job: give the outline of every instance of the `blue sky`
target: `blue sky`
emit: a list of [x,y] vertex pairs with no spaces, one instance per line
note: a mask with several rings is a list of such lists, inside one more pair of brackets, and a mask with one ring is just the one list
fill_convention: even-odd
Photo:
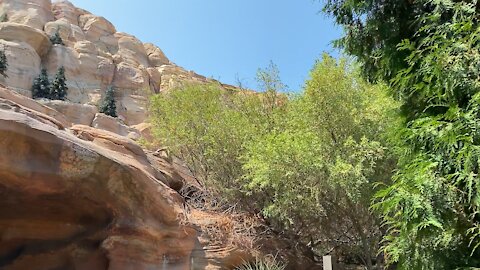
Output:
[[258,68],[266,68],[271,60],[279,67],[281,78],[292,92],[300,89],[316,59],[324,52],[339,54],[332,47],[331,42],[340,36],[342,30],[333,24],[333,20],[321,13],[321,1],[307,0],[158,0],[70,0],[77,6],[104,17],[113,23],[119,31],[134,35],[142,41],[154,43],[160,47],[170,60],[183,67],[203,75],[217,79],[225,83],[236,84],[237,78],[250,88],[256,89],[255,74]]

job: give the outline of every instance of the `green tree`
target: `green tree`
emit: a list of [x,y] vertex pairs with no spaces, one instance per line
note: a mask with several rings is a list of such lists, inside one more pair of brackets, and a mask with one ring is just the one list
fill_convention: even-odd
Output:
[[57,72],[54,81],[53,81],[50,93],[48,97],[49,99],[58,100],[65,100],[67,93],[68,88],[66,85],[65,70],[63,66],[57,70]]
[[51,93],[51,87],[50,83],[46,69],[42,68],[40,73],[34,80],[31,91],[32,91],[32,97],[35,98],[49,98]]
[[114,95],[114,88],[110,86],[111,87],[108,87],[104,98],[101,104],[99,109],[100,113],[103,113],[112,117],[117,117],[116,107]]
[[8,19],[8,15],[7,13],[3,13],[0,17],[0,22],[8,22],[9,18]]
[[478,124],[480,103],[479,84],[480,67],[479,40],[479,6],[477,1],[422,0],[418,1],[369,1],[329,0],[325,8],[345,28],[345,36],[336,43],[360,60],[365,75],[371,80],[385,80],[390,84],[392,93],[402,104],[403,124],[391,139],[396,142],[400,168],[391,186],[378,193],[378,202],[375,206],[384,216],[385,223],[388,228],[384,249],[389,263],[398,263],[400,269],[469,269],[480,267],[480,182],[478,177],[480,154],[480,134]]
[[0,75],[2,75],[4,77],[8,77],[6,73],[6,72],[8,68],[8,61],[4,50],[0,50]]
[[61,45],[65,45],[62,38],[61,37],[59,31],[57,30],[54,34],[54,35],[50,37],[50,40],[53,45],[57,45],[55,44]]
[[159,139],[160,144],[169,147],[172,153],[186,162],[190,170],[208,190],[216,194],[221,194],[234,200],[240,200],[240,185],[239,180],[242,176],[242,166],[239,157],[244,150],[244,143],[254,137],[265,126],[260,118],[262,102],[258,95],[243,91],[228,91],[215,84],[188,84],[180,88],[154,96],[151,101],[150,112],[154,136]]
[[302,243],[320,255],[332,249],[344,256],[363,264],[369,269],[374,269],[377,250],[381,236],[380,223],[369,211],[370,201],[375,191],[374,184],[378,181],[389,178],[389,172],[392,168],[392,162],[386,147],[386,142],[381,140],[380,134],[389,121],[387,112],[395,109],[395,103],[383,94],[383,87],[370,85],[364,82],[345,61],[338,62],[329,56],[324,56],[322,61],[317,62],[311,73],[304,92],[289,102],[285,113],[276,115],[276,127],[256,140],[247,143],[247,152],[243,157],[244,163],[246,188],[256,200],[257,206],[271,222],[293,241]]

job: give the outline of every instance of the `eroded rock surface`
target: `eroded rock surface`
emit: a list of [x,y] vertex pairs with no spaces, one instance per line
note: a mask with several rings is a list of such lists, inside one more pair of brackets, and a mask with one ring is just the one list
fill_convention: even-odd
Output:
[[[0,25],[0,49],[5,49],[9,63],[8,78],[0,80],[7,86],[26,96],[31,96],[30,90],[34,79],[40,72],[40,68],[44,66],[52,78],[59,67],[65,67],[68,88],[68,101],[81,104],[98,105],[107,88],[111,86],[115,87],[119,112],[127,125],[135,125],[144,122],[146,118],[145,106],[147,97],[152,93],[156,93],[178,86],[179,82],[188,81],[205,82],[209,79],[174,65],[158,47],[150,43],[145,44],[132,35],[117,32],[115,26],[103,17],[97,16],[77,7],[65,0],[52,3],[48,0],[35,1],[19,0],[5,0],[0,3],[0,15],[4,20]],[[49,38],[58,32],[65,45],[52,45]]]
[[[228,242],[223,246],[214,241],[214,237],[202,230],[224,218],[212,216],[200,221],[191,218],[193,212],[187,210],[181,191],[186,183],[192,181],[179,163],[170,157],[164,150],[150,151],[145,150],[127,135],[133,128],[124,126],[116,119],[97,113],[91,126],[75,124],[82,121],[89,122],[91,117],[83,119],[68,114],[75,109],[69,103],[61,101],[56,102],[31,99],[0,86],[0,269],[83,269],[87,270],[120,269],[145,269],[210,270],[231,269],[252,257],[251,251],[234,245]],[[218,236],[228,239],[230,234],[219,233]],[[145,132],[149,125],[136,126]]]
[[[196,234],[192,227],[180,225],[183,214],[182,200],[178,194],[163,183],[169,176],[165,174],[156,174],[142,150],[131,141],[95,130],[63,129],[53,119],[8,100],[0,98],[0,192],[2,196],[0,202],[0,268],[6,269],[160,269],[163,264],[168,269],[190,269],[190,255],[194,245]],[[125,148],[123,153],[114,148],[104,147],[109,144]],[[81,136],[79,131],[87,132],[90,136]]]

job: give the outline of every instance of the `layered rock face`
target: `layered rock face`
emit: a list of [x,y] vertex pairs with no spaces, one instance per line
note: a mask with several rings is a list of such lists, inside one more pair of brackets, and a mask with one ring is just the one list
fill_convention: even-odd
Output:
[[[145,121],[145,104],[147,95],[174,87],[181,81],[187,80],[191,81],[206,82],[207,78],[186,70],[172,63],[156,45],[143,43],[133,36],[117,32],[114,26],[105,19],[78,8],[65,0],[52,3],[48,0],[33,1],[29,0],[1,0],[0,5],[0,14],[4,20],[0,25],[0,49],[5,48],[9,64],[8,75],[3,84],[27,96],[31,95],[30,90],[34,79],[40,72],[41,67],[45,67],[51,77],[61,65],[65,67],[68,87],[68,101],[80,104],[97,105],[109,86],[115,87],[118,113],[127,125],[135,125]],[[65,45],[52,45],[49,38],[58,31]]]
[[[61,112],[0,86],[0,269],[82,269],[89,270],[120,269],[199,270],[232,269],[251,257],[249,252],[230,245],[212,248],[212,244],[188,217],[189,213],[184,209],[184,201],[178,192],[186,181],[175,164],[157,152],[148,152],[128,137],[128,129],[124,129],[126,137],[106,130],[84,125],[74,125]],[[108,117],[97,114],[93,123],[115,129],[123,129],[109,122]]]
[[[117,32],[114,26],[105,19],[78,8],[63,0],[52,3],[48,0],[0,0],[0,48],[5,50],[9,66],[6,79],[0,76],[0,269],[55,269],[98,270],[108,269],[209,270],[232,269],[255,256],[253,246],[235,244],[236,231],[235,220],[224,213],[206,213],[198,209],[188,209],[179,191],[195,180],[181,162],[159,150],[152,152],[143,149],[136,141],[151,138],[146,117],[145,102],[149,95],[170,89],[185,81],[204,83],[211,80],[175,65],[154,44],[144,44],[133,36]],[[31,85],[44,66],[51,77],[61,65],[65,67],[69,90],[67,101],[31,100]],[[98,112],[97,105],[111,85],[116,89],[115,97],[119,118],[113,118]],[[65,45],[52,45],[49,38],[58,31]],[[291,269],[313,269],[312,264],[291,267]],[[241,240],[250,244],[255,237],[251,236]]]

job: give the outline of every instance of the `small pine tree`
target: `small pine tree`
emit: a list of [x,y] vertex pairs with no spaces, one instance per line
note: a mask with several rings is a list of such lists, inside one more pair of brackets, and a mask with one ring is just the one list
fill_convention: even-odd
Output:
[[106,94],[99,109],[100,112],[113,117],[117,117],[115,101],[114,96],[114,89],[113,87],[109,87],[106,92]]
[[8,68],[8,63],[5,52],[4,50],[0,50],[0,75],[2,75],[4,77],[8,77],[6,73],[6,72]]
[[67,93],[68,88],[66,85],[65,70],[63,66],[58,69],[54,80],[52,85],[51,92],[49,96],[50,99],[57,100],[65,100]]
[[8,22],[8,14],[7,13],[3,13],[0,17],[0,22]]
[[57,30],[54,35],[50,37],[50,40],[53,45],[57,44],[61,45],[65,45],[60,35],[58,30]]
[[51,91],[50,80],[49,82],[48,75],[46,69],[42,69],[41,72],[37,78],[35,78],[32,88],[32,97],[35,98],[49,98]]

